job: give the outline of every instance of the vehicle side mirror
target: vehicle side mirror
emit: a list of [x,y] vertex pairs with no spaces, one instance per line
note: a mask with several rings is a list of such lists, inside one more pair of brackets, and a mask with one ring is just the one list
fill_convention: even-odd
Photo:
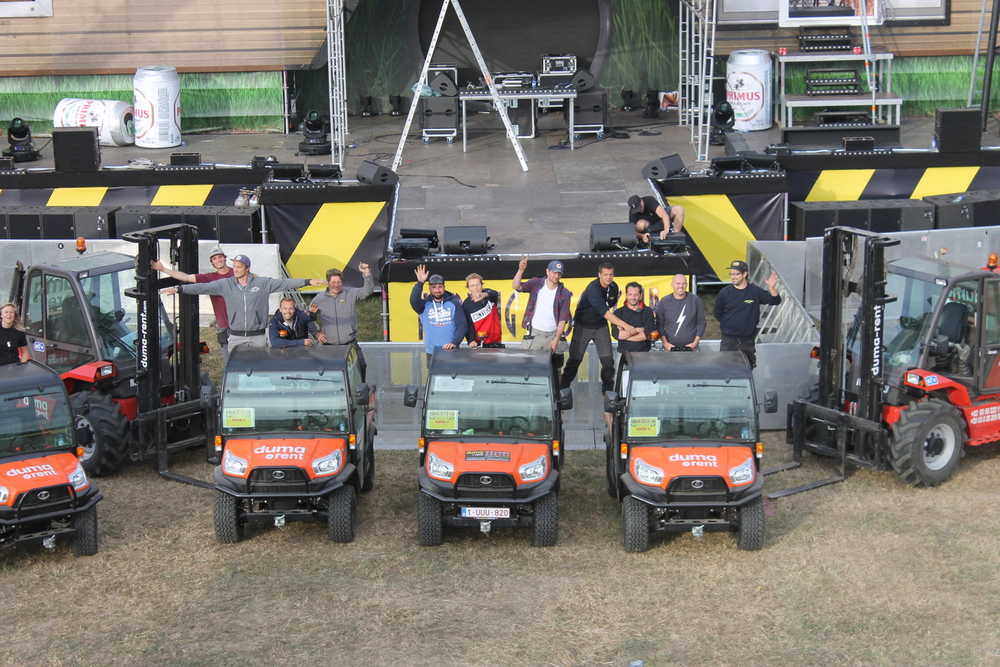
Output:
[[404,396],[403,400],[404,406],[412,408],[417,406],[418,387],[414,385],[407,385],[404,390]]
[[771,390],[765,392],[764,399],[764,409],[765,413],[776,413],[778,409],[778,396],[776,391]]
[[560,389],[558,401],[558,408],[561,410],[571,410],[573,407],[573,396],[571,387]]
[[619,398],[617,393],[613,391],[606,391],[604,398],[604,411],[608,413],[616,413],[620,406]]
[[369,403],[370,397],[370,387],[366,383],[362,383],[355,389],[354,396],[356,403],[361,404],[365,404]]

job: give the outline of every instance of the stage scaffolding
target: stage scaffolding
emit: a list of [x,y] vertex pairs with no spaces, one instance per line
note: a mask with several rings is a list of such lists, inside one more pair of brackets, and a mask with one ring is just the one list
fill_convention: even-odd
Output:
[[708,157],[710,126],[713,102],[712,83],[714,72],[714,55],[717,0],[679,0],[679,109],[680,125],[690,127],[690,143],[694,146],[697,162],[708,162]]
[[346,136],[348,129],[347,98],[346,93],[346,62],[344,42],[344,0],[327,0],[327,19],[326,32],[328,65],[329,109],[331,144],[331,162],[343,168],[346,150]]

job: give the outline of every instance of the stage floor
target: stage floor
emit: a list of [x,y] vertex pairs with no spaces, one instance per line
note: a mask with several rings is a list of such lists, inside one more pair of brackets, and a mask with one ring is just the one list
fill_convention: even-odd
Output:
[[[440,229],[455,225],[486,225],[499,253],[588,251],[590,224],[627,221],[626,201],[631,194],[651,194],[640,170],[651,159],[677,152],[690,168],[696,168],[688,129],[677,126],[677,112],[662,112],[660,119],[644,119],[640,111],[611,113],[611,125],[628,133],[629,137],[596,140],[592,134],[581,137],[574,152],[560,147],[567,138],[561,112],[540,115],[537,138],[521,140],[529,170],[523,173],[494,113],[470,115],[468,150],[462,153],[461,133],[451,145],[441,138],[424,145],[414,128],[404,149],[397,225]],[[170,152],[199,151],[206,162],[247,165],[253,155],[273,155],[283,162],[329,163],[329,156],[295,156],[300,134],[210,134],[184,136],[184,146],[160,150],[102,147],[103,165],[123,165],[134,159],[168,163]],[[362,160],[376,160],[389,166],[397,145],[404,118],[384,115],[371,118],[351,117],[346,174],[353,176]],[[933,117],[904,118],[901,135],[904,147],[929,147],[934,123]],[[750,149],[759,150],[780,140],[780,129],[745,134]],[[35,167],[53,166],[51,146],[43,150],[44,159],[26,166]],[[1000,144],[993,121],[989,133],[984,134],[984,145]],[[712,155],[724,155],[723,147],[711,147]]]

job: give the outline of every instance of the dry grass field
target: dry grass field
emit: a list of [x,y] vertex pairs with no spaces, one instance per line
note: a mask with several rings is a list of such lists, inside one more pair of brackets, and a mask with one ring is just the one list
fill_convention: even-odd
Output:
[[[560,543],[552,549],[531,548],[524,532],[449,532],[441,548],[418,548],[415,531],[415,452],[379,451],[376,488],[361,500],[359,538],[347,546],[326,541],[324,525],[305,523],[262,528],[241,544],[223,547],[213,540],[211,492],[162,480],[144,465],[98,481],[107,498],[100,506],[102,549],[95,557],[76,559],[65,546],[51,552],[25,550],[0,556],[0,578],[6,629],[0,664],[82,664],[597,665],[742,664],[1000,664],[1000,568],[999,449],[967,455],[955,480],[930,491],[905,488],[889,473],[858,472],[848,482],[767,504],[767,545],[761,552],[740,552],[729,535],[677,536],[640,555],[621,551],[618,505],[604,494],[602,453],[572,450],[564,472]],[[823,464],[809,458],[808,469],[768,478],[771,490],[823,474]],[[182,471],[207,477],[210,468],[193,451],[176,466]],[[769,433],[767,458],[774,464],[787,454],[780,433]]]

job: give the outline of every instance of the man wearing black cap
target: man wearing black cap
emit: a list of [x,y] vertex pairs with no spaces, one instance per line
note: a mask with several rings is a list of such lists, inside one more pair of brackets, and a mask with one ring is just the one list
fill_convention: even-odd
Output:
[[[423,331],[423,338],[428,361],[436,348],[448,350],[457,348],[465,337],[468,323],[461,301],[458,296],[445,290],[444,279],[438,274],[430,275],[426,265],[420,264],[415,271],[417,282],[411,291],[410,302],[411,306],[418,315]],[[426,281],[429,286],[429,294],[422,295],[423,285]]]
[[[151,264],[153,269],[161,272],[181,282],[190,283],[206,283],[232,276],[232,270],[226,263],[226,256],[221,247],[217,246],[211,249],[208,257],[214,271],[203,273],[189,274],[167,268],[158,260],[153,260]],[[222,296],[214,295],[210,297],[216,321],[217,337],[220,347],[225,355],[227,348],[229,322],[225,302]]]
[[564,266],[561,260],[553,260],[548,263],[545,278],[538,277],[522,281],[523,274],[527,267],[528,259],[522,258],[518,265],[518,269],[512,280],[512,288],[516,291],[529,293],[529,299],[524,312],[522,326],[529,334],[527,349],[540,351],[549,350],[556,380],[562,368],[564,355],[567,345],[563,337],[567,325],[571,319],[570,304],[572,294],[561,282]]
[[743,351],[752,368],[756,366],[755,341],[760,314],[760,305],[776,305],[782,302],[777,290],[777,274],[773,271],[766,281],[767,291],[747,281],[748,264],[741,260],[734,260],[730,265],[729,271],[731,282],[720,291],[715,301],[715,316],[719,322],[722,336],[720,350],[725,351]]
[[663,240],[671,232],[678,233],[682,231],[684,220],[684,208],[678,205],[670,206],[669,214],[658,202],[655,197],[649,196],[642,197],[634,195],[628,199],[629,213],[629,223],[634,225],[636,234],[642,243],[649,244],[651,237],[655,235]]

